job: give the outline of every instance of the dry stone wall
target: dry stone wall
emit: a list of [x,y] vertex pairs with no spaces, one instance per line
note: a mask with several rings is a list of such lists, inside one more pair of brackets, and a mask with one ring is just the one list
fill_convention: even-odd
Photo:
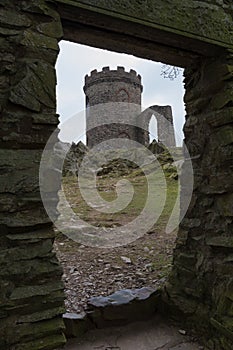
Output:
[[[191,203],[185,217],[181,222],[174,254],[174,267],[167,290],[166,300],[185,315],[194,328],[198,329],[208,340],[209,349],[232,349],[233,343],[233,236],[233,115],[233,51],[223,56],[211,60],[205,59],[186,69],[185,74],[185,82],[186,92],[184,97],[187,114],[184,130],[185,134],[185,141],[191,155],[194,174],[194,189]],[[185,177],[183,175],[181,197],[181,211],[186,194],[186,186]],[[188,160],[184,165],[184,172]]]
[[[44,350],[55,349],[64,343],[62,315],[64,310],[63,303],[64,294],[61,282],[61,269],[52,250],[54,234],[42,204],[39,189],[39,165],[42,151],[50,135],[57,125],[55,90],[56,79],[54,67],[58,51],[58,41],[62,35],[60,19],[55,4],[73,4],[75,9],[81,3],[92,11],[92,25],[98,19],[102,8],[107,16],[111,14],[109,23],[113,23],[112,18],[144,26],[139,34],[150,36],[155,26],[163,34],[157,39],[164,44],[159,56],[164,55],[164,61],[180,61],[190,51],[201,56],[185,69],[185,99],[187,114],[185,128],[185,140],[191,156],[194,172],[194,190],[190,206],[180,226],[174,257],[174,266],[164,296],[164,301],[176,315],[180,315],[207,338],[209,348],[216,350],[231,350],[233,345],[233,237],[233,210],[232,206],[233,192],[232,168],[233,150],[233,67],[232,4],[230,0],[183,1],[181,5],[179,0],[146,1],[147,7],[144,1],[100,1],[97,9],[95,0],[70,1],[66,0],[49,1],[41,0],[2,0],[0,6],[0,87],[1,91],[0,172],[0,348],[6,350]],[[49,187],[48,197],[56,204],[58,185],[56,181]],[[186,195],[185,178],[182,178],[182,201]],[[119,25],[115,31],[127,36],[127,29],[122,30]],[[172,46],[172,55],[164,53],[166,47]],[[132,50],[142,55],[142,51],[135,46]],[[131,37],[138,36],[138,31],[133,33],[131,25]],[[57,172],[53,175],[58,179],[61,174]]]
[[[58,52],[58,39],[63,35],[59,17],[53,5],[45,1],[6,1],[2,0],[0,6],[0,87],[1,91],[0,170],[0,310],[0,349],[30,350],[37,349],[49,349],[57,347],[65,342],[63,331],[64,326],[61,317],[64,310],[63,302],[64,296],[61,280],[61,270],[55,255],[52,251],[54,236],[50,221],[42,205],[39,188],[39,168],[42,151],[50,135],[57,125],[55,87],[56,79],[54,66]],[[57,199],[57,187],[50,192],[51,198]]]

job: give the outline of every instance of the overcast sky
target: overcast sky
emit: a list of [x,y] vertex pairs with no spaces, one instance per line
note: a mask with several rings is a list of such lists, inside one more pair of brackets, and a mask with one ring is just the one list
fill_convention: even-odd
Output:
[[[69,133],[65,132],[66,121],[72,116],[77,115],[73,120],[77,117],[77,135],[82,135],[81,139],[85,142],[85,114],[80,112],[85,110],[85,96],[83,91],[84,79],[85,75],[90,73],[92,69],[102,70],[102,67],[108,66],[112,69],[116,69],[117,66],[124,66],[126,71],[133,69],[142,76],[143,91],[142,98],[142,110],[152,105],[171,105],[172,107],[177,143],[180,145],[183,138],[182,128],[184,123],[184,118],[185,114],[183,100],[184,91],[183,86],[183,77],[182,70],[178,77],[174,80],[164,79],[161,75],[161,70],[162,64],[128,55],[98,49],[65,41],[60,41],[60,52],[56,66],[57,74],[57,112],[60,116],[60,127],[61,131],[59,135],[61,140],[67,142],[78,141],[73,132]],[[152,134],[156,133],[156,122],[151,122],[150,130]]]

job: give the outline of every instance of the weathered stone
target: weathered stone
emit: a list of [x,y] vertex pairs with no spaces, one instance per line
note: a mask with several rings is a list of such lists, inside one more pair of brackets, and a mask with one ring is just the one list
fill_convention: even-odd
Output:
[[60,150],[61,157],[65,158],[64,159],[64,163],[63,165],[62,172],[63,176],[70,175],[76,175],[78,171],[80,165],[82,161],[88,150],[88,149],[81,141],[76,144],[74,143],[70,144],[59,142],[57,145],[56,150]]
[[208,246],[209,245],[215,247],[233,248],[233,237],[219,236],[216,237],[206,238],[206,242]]
[[0,11],[0,23],[3,25],[5,25],[13,27],[28,27],[31,25],[31,21],[30,20],[27,16],[20,14],[17,12],[10,11],[6,9],[1,8]]
[[53,228],[44,228],[44,229],[26,232],[27,233],[8,234],[6,237],[10,240],[15,241],[19,241],[23,243],[23,242],[27,241],[27,243],[34,243],[38,241],[41,241],[41,239],[47,239],[51,238],[51,239],[55,237],[55,234]]
[[28,30],[24,31],[23,39],[21,40],[21,44],[29,48],[36,49],[45,49],[58,50],[58,47],[57,40],[48,36],[37,33],[31,30]]
[[201,223],[200,219],[194,218],[184,218],[181,223],[181,225],[180,223],[181,227],[185,228],[189,228],[200,227]]
[[[218,322],[216,319],[212,318],[211,317],[210,321],[212,325],[215,329],[221,333],[223,333],[226,337],[231,339],[233,342],[233,332],[229,330],[229,325],[225,327],[222,323]],[[232,326],[232,318],[230,321],[230,322]]]
[[[212,3],[205,1],[200,2],[185,0],[181,4],[179,0],[171,1],[167,1],[165,4],[163,0],[156,1],[156,4],[151,0],[146,3],[139,1],[125,1],[121,0],[116,2],[113,0],[101,0],[98,4],[98,11],[106,13],[116,18],[124,19],[128,16],[135,23],[145,24],[152,28],[158,28],[167,32],[179,34],[181,30],[185,33],[184,37],[192,38],[196,36],[204,41],[215,42],[221,42],[228,46],[233,46],[233,41],[230,34],[232,31],[232,20],[230,6],[229,4],[224,7],[218,3]],[[82,5],[74,3],[74,6],[87,8],[96,6],[95,0],[86,0],[82,2]],[[62,4],[67,4],[67,0],[56,0]]]
[[38,32],[39,32],[47,36],[54,38],[58,38],[62,37],[63,33],[62,27],[60,22],[58,21],[56,22],[42,23],[38,25],[37,24],[37,28]]
[[222,110],[215,112],[213,112],[209,115],[206,118],[207,123],[215,127],[221,126],[223,125],[232,123],[233,115],[233,107],[228,107],[230,108],[225,108]]
[[65,308],[63,307],[56,307],[56,308],[34,313],[30,315],[23,315],[19,317],[18,322],[21,323],[26,323],[33,322],[31,323],[37,322],[43,320],[50,319],[56,316],[63,314],[63,313],[65,310]]
[[63,346],[66,342],[65,336],[62,334],[56,334],[56,333],[52,335],[47,337],[42,337],[41,339],[37,339],[27,342],[26,343],[22,342],[16,345],[14,345],[14,350],[30,350],[34,349],[39,350],[45,350],[56,349],[59,347]]
[[194,266],[192,265],[196,264],[197,259],[196,258],[195,254],[191,253],[181,253],[179,256],[179,262],[184,266],[187,268],[189,267],[187,266]]
[[16,247],[9,249],[0,251],[0,264],[4,264],[4,262],[8,259],[13,262],[14,261],[21,261],[31,259],[38,257],[44,257],[48,255],[51,252],[52,248],[52,244],[51,240],[45,240],[41,242],[39,243],[41,244],[34,245],[25,249],[25,247]]
[[109,296],[105,297],[95,297],[91,298],[88,302],[88,316],[97,327],[100,328],[113,325],[119,325],[128,323],[133,320],[141,320],[146,319],[152,316],[156,311],[158,307],[158,301],[160,292],[151,288],[145,287],[140,289],[124,290],[120,290]]
[[[20,324],[19,326],[19,330],[15,335],[15,339],[16,341],[20,341],[23,343],[28,337],[28,335],[33,336],[34,340],[39,339],[41,340],[43,345],[43,338],[48,336],[48,335],[56,333],[58,330],[62,332],[63,332],[65,328],[61,318],[56,318],[52,320],[48,320],[41,322]],[[55,341],[56,337],[54,337]],[[63,337],[63,341],[65,340]]]
[[[169,298],[168,303],[172,303],[172,307],[185,315],[189,315],[187,319],[191,322],[192,326],[202,330],[206,329],[206,334],[211,334],[209,324],[210,315],[215,314],[220,321],[227,312],[231,316],[232,309],[230,299],[226,297],[226,281],[232,274],[231,254],[233,243],[231,235],[232,215],[233,210],[232,203],[232,171],[231,167],[232,161],[232,110],[231,106],[232,94],[232,72],[231,66],[220,64],[216,66],[216,61],[202,64],[202,76],[199,69],[185,72],[187,92],[185,101],[188,115],[192,115],[193,123],[189,123],[187,117],[188,126],[184,130],[187,136],[186,144],[192,155],[196,156],[193,162],[195,196],[193,201],[194,205],[186,214],[180,225],[182,229],[178,234],[177,243],[174,256],[174,265],[170,280],[168,291]],[[221,332],[221,342],[218,337],[214,338],[215,349],[230,349],[231,335],[229,324],[221,325],[227,331]],[[181,177],[181,204],[185,197],[185,179]],[[216,67],[216,81],[214,74],[209,74]],[[221,259],[224,254],[226,259]],[[202,128],[206,128],[205,133]],[[207,326],[203,326],[204,321]],[[195,250],[197,254],[193,254]],[[205,310],[204,314],[201,310]]]
[[63,315],[63,319],[65,324],[65,333],[68,338],[73,337],[78,337],[82,336],[85,332],[91,329],[95,328],[95,326],[87,316],[88,315],[84,312],[79,314],[70,313],[66,313]]
[[55,116],[53,113],[49,114],[46,113],[40,114],[37,113],[32,115],[32,120],[33,124],[50,124],[57,125],[58,123],[58,118],[59,116],[55,114]]
[[27,274],[31,273],[29,274],[34,277],[45,276],[54,273],[61,273],[61,268],[55,257],[55,255],[54,254],[47,258],[49,259],[44,259],[44,261],[41,259],[34,259],[30,261],[25,260],[25,262],[21,265],[23,265],[19,271],[19,262],[11,262],[10,266],[0,271],[0,276],[17,276]]
[[[64,310],[64,301],[63,286],[60,281],[62,272],[51,246],[54,238],[54,232],[48,228],[49,219],[42,204],[39,189],[39,168],[42,151],[49,136],[56,126],[58,119],[55,112],[55,86],[56,82],[54,64],[58,49],[57,39],[61,34],[61,24],[59,16],[52,6],[43,0],[35,1],[8,2],[3,0],[1,4],[0,15],[0,37],[1,49],[0,56],[1,122],[0,141],[3,148],[0,155],[0,205],[1,249],[0,254],[1,268],[0,307],[0,347],[6,349],[48,349],[55,348],[64,344],[65,340],[63,333],[64,326],[61,316]],[[36,11],[26,15],[21,9],[32,9],[33,5]],[[44,34],[35,31],[40,29]]]
[[52,283],[45,285],[30,286],[24,287],[20,287],[15,289],[10,296],[10,299],[13,300],[23,299],[32,297],[37,296],[41,296],[49,294],[57,290],[62,290],[63,288],[63,284],[62,282],[58,282],[56,283]]
[[227,193],[229,194],[224,194],[220,196],[216,199],[217,206],[219,211],[221,215],[226,217],[228,216],[232,217],[233,215],[233,194],[231,193]]
[[[230,126],[226,125],[219,129],[218,130],[215,134],[214,136],[217,138],[217,143],[224,146],[232,143],[233,141],[233,127],[229,125]],[[232,99],[233,101],[233,97],[232,95]]]
[[[64,26],[64,38],[113,50],[122,51],[141,56],[187,67],[185,73],[187,125],[184,129],[186,140],[192,158],[194,177],[194,199],[184,222],[186,228],[179,231],[174,258],[174,265],[166,291],[167,303],[173,312],[185,318],[185,322],[203,334],[211,346],[218,350],[232,350],[232,288],[228,283],[232,277],[232,208],[231,204],[232,182],[232,91],[233,87],[232,72],[233,59],[232,6],[230,1],[215,1],[171,0],[146,1],[100,0],[97,9],[95,0],[70,1],[66,0],[47,1],[43,0],[6,1],[2,0],[0,12],[0,44],[2,49],[0,53],[1,123],[0,140],[4,150],[0,152],[0,192],[1,250],[4,266],[0,271],[1,278],[0,299],[0,347],[4,349],[25,350],[41,350],[57,348],[64,343],[61,316],[63,310],[62,291],[59,286],[61,271],[52,249],[53,233],[46,233],[49,222],[40,199],[38,176],[40,158],[46,139],[57,123],[55,95],[55,75],[54,66],[58,52],[58,40],[62,34],[61,18]],[[122,317],[126,320],[154,311],[157,301],[152,298],[147,307],[142,300],[137,306],[123,304],[124,310],[118,312],[118,306],[110,306],[104,315],[110,323],[119,322]],[[186,176],[181,176],[182,189],[181,200],[186,198]],[[49,193],[52,197],[55,208],[56,194]],[[100,311],[96,316],[96,320],[102,320]],[[188,167],[184,163],[183,172]],[[33,147],[41,150],[36,153]]]
[[55,102],[55,81],[56,81],[54,68],[49,65],[42,63],[31,63],[27,65],[25,74],[25,78],[20,81],[12,90],[10,98],[11,102],[21,105],[35,111],[39,112],[41,109],[41,103],[48,107],[53,107]]
[[19,30],[14,29],[4,28],[0,27],[0,34],[4,36],[10,36],[19,34]]

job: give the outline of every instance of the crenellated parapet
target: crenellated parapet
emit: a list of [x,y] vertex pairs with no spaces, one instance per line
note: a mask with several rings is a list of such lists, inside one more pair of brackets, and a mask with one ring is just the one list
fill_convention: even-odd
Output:
[[96,84],[110,82],[123,82],[131,84],[134,84],[141,89],[142,92],[143,88],[141,82],[141,77],[135,70],[131,69],[130,70],[129,72],[125,71],[125,67],[118,66],[116,70],[111,70],[110,67],[103,67],[101,71],[98,72],[96,69],[91,71],[90,74],[85,76],[85,81],[84,92],[89,87]]

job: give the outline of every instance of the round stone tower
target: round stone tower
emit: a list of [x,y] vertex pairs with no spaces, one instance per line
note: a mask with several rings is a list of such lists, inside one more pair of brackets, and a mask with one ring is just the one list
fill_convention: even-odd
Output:
[[[119,67],[115,70],[110,70],[110,67],[105,67],[99,72],[93,70],[90,74],[85,76],[85,81],[84,90],[86,97],[86,119],[87,141],[87,146],[92,147],[104,141],[115,138],[128,138],[133,140],[137,140],[137,128],[131,125],[132,109],[133,107],[135,117],[141,113],[141,92],[142,94],[141,76],[137,74],[135,70],[130,70],[130,72],[126,72],[124,67]],[[107,112],[103,111],[103,104],[107,104],[111,103],[113,110],[111,111],[107,110]],[[119,119],[123,120],[124,124],[119,123]],[[113,116],[117,116],[116,121],[115,122]],[[100,108],[96,106],[100,104]]]

